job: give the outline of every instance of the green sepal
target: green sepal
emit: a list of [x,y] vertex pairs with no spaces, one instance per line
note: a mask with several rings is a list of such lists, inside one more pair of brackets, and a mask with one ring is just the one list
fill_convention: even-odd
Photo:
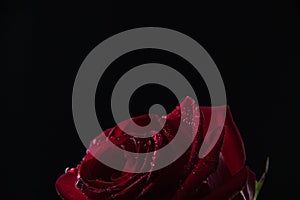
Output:
[[256,181],[256,185],[255,190],[254,200],[257,200],[258,195],[262,187],[266,177],[266,175],[269,169],[269,156],[266,161],[266,164],[264,172],[259,180],[260,181]]

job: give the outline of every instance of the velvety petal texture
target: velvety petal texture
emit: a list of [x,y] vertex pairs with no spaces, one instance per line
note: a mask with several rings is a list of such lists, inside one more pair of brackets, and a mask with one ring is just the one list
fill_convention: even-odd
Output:
[[[60,176],[56,182],[56,189],[60,197],[67,200],[130,199],[152,199],[161,200],[170,199],[174,200],[189,199],[218,200],[234,199],[253,200],[255,189],[255,175],[245,164],[245,154],[244,145],[229,108],[225,106],[215,107],[199,107],[192,98],[186,97],[171,113],[164,117],[150,115],[157,125],[157,129],[150,130],[153,136],[148,138],[135,138],[121,130],[132,130],[133,125],[131,120],[123,121],[115,127],[108,129],[92,140],[86,155],[78,166],[70,169]],[[183,128],[181,130],[186,138],[194,138],[192,143],[186,152],[174,162],[162,169],[145,173],[130,173],[113,169],[99,162],[93,155],[105,155],[110,151],[110,147],[105,141],[109,140],[115,145],[124,150],[124,169],[145,170],[150,160],[153,165],[161,159],[156,151],[169,144],[178,132],[178,128],[181,123]],[[205,138],[213,137],[216,131],[221,133],[210,150],[201,160],[198,155]],[[138,125],[146,125],[149,121],[149,115],[143,115],[132,119]],[[127,151],[138,153],[149,153],[149,157],[138,159],[130,157]],[[210,122],[212,110],[216,112],[217,116],[214,121]],[[222,118],[225,107],[226,113],[225,123],[222,127]],[[212,129],[207,128],[211,122]],[[164,121],[165,123],[162,129],[160,128]]]

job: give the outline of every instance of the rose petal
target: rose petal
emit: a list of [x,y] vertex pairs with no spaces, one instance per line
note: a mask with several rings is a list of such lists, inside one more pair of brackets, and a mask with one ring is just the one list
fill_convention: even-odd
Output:
[[174,162],[168,166],[162,169],[157,171],[151,172],[152,174],[148,184],[144,187],[143,191],[138,196],[142,198],[140,199],[170,199],[172,196],[176,191],[178,187],[180,182],[184,179],[185,175],[185,166],[188,161],[190,155],[187,151],[186,153]]
[[222,153],[224,157],[224,159],[232,175],[236,174],[239,171],[244,167],[246,158],[244,146],[241,136],[231,114],[229,107],[228,108],[226,117],[225,128],[225,132],[226,132],[224,141],[224,145],[222,149]]
[[239,194],[248,200],[252,200],[254,197],[255,193],[256,177],[254,173],[247,167],[246,167],[248,170],[248,174],[249,172],[248,176],[247,183],[242,192],[244,194]]
[[[225,161],[232,175],[236,174],[238,172],[244,167],[245,163],[246,156],[245,155],[244,145],[236,124],[235,124],[230,110],[227,106],[226,117],[224,127],[226,132],[224,140],[224,144],[222,148],[222,153]],[[204,132],[205,136],[206,134],[210,120],[211,114],[212,109],[217,112],[220,117],[218,115],[214,122],[212,122],[214,127],[220,125],[219,123],[223,121],[219,119],[223,115],[222,110],[224,109],[224,105],[219,107],[200,107],[200,108],[204,115]]]
[[[224,135],[224,131],[222,131],[221,135],[213,148],[208,155],[201,159],[199,161],[190,174],[186,179],[179,190],[177,191],[173,197],[174,200],[177,199],[179,200],[184,199],[190,199],[193,194],[195,193],[196,189],[210,174],[216,170],[218,163],[220,151],[223,143]],[[215,131],[220,131],[216,129]]]
[[[206,196],[201,200],[212,200],[229,199],[238,198],[239,193],[248,185],[248,180],[253,178],[252,174],[248,168],[244,167],[243,169],[234,176],[232,177],[225,183],[221,186],[212,191]],[[252,200],[252,198],[246,197],[246,200]],[[253,185],[249,185],[249,187],[253,187]]]
[[213,190],[218,187],[225,183],[231,178],[231,174],[224,160],[222,153],[221,153],[219,157],[218,166],[216,170],[216,171],[209,175],[207,182],[208,182],[208,187],[209,185],[210,190]]
[[63,199],[68,200],[88,200],[88,199],[80,190],[75,187],[75,184],[77,180],[77,174],[68,172],[59,177],[56,182],[56,188],[57,192]]

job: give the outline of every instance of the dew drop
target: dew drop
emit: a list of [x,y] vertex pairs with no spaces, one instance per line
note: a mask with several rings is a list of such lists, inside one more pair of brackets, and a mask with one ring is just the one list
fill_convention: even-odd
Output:
[[65,169],[65,173],[67,173],[70,169],[70,167],[68,167]]
[[93,144],[94,146],[97,142],[96,138],[95,140],[94,138],[92,142]]
[[65,170],[65,173],[74,173],[76,170],[76,168],[67,167]]

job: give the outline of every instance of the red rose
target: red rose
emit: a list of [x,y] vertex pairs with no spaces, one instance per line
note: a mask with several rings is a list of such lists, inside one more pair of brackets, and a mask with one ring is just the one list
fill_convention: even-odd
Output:
[[[195,132],[192,123],[185,123],[185,134],[188,136],[194,133],[196,134],[192,144],[186,152],[178,159],[167,167],[155,171],[143,173],[131,173],[118,171],[106,166],[93,157],[90,152],[94,152],[98,154],[104,154],[107,150],[102,144],[106,139],[110,139],[114,144],[126,150],[138,153],[143,152],[151,152],[162,147],[170,142],[175,135],[181,119],[188,118],[193,119],[194,117],[192,110],[199,109],[191,98],[187,97],[174,111],[167,115],[165,127],[151,138],[135,138],[124,133],[119,127],[120,125],[130,127],[129,122],[125,121],[113,128],[106,130],[92,141],[87,154],[83,159],[80,165],[75,168],[70,169],[57,180],[56,185],[57,192],[63,199],[70,200],[99,199],[193,199],[211,200],[230,199],[238,200],[242,199],[253,200],[255,189],[255,175],[245,164],[245,157],[244,146],[238,130],[233,120],[232,116],[228,107],[224,126],[222,128],[222,133],[215,145],[207,155],[199,160],[198,155],[203,139],[206,135],[212,133],[206,133],[210,119],[211,110],[219,108],[200,107],[201,114],[197,131]],[[126,157],[124,161],[126,167],[142,168],[144,163],[135,163],[135,158]],[[132,119],[139,124],[146,124],[149,119],[149,115],[145,115]],[[182,118],[178,115],[181,109],[188,110]],[[215,129],[221,128],[215,121]],[[156,116],[158,124],[162,118]]]

